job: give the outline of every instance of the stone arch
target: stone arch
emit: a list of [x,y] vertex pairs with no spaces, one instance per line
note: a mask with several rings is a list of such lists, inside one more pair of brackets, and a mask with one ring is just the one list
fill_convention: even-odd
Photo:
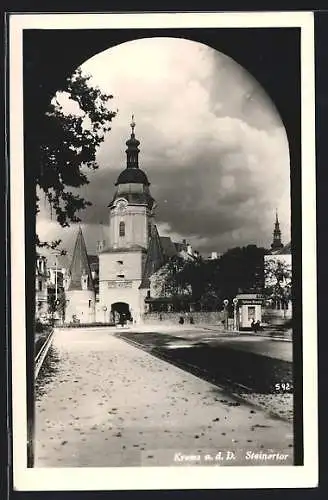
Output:
[[116,302],[111,304],[111,316],[115,323],[125,324],[127,321],[131,321],[132,319],[130,311],[130,306],[128,303],[124,302]]

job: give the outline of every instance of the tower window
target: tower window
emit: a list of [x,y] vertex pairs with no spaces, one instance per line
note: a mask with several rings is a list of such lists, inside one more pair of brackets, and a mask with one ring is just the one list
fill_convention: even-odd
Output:
[[89,308],[91,308],[91,300],[89,300]]
[[125,235],[125,224],[122,220],[119,225],[119,235],[120,237],[124,237]]

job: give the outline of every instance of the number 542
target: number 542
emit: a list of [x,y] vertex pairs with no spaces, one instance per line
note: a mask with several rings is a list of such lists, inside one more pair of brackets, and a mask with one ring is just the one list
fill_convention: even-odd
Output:
[[291,384],[287,382],[285,383],[276,383],[275,386],[275,390],[278,391],[282,390],[283,391],[287,391],[291,389]]

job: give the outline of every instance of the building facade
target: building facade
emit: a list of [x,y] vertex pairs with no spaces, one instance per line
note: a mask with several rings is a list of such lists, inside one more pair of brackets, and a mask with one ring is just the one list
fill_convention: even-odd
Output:
[[47,267],[47,260],[45,256],[37,256],[36,264],[35,283],[35,316],[37,319],[41,319],[47,315],[48,311],[48,277],[49,275]]
[[278,322],[282,320],[288,320],[292,318],[292,299],[291,294],[292,272],[292,261],[291,242],[283,246],[281,239],[281,232],[277,213],[275,223],[273,234],[273,240],[271,246],[271,250],[264,256],[265,286],[265,290],[267,298],[267,305],[265,309],[264,316],[266,321],[272,323]]
[[99,252],[99,301],[97,307],[97,315],[110,321],[116,320],[119,316],[126,320],[140,322],[144,309],[145,290],[141,287],[154,224],[154,214],[155,202],[150,193],[150,185],[146,173],[139,168],[139,142],[134,133],[135,123],[132,118],[131,129],[131,135],[126,144],[126,167],[120,174],[116,182],[114,195],[108,206],[109,210],[109,223],[107,229],[106,247]]
[[85,243],[81,228],[79,228],[78,234],[76,240],[70,267],[64,278],[64,284],[66,305],[65,316],[65,322],[72,323],[76,322],[85,323],[92,323],[95,321],[96,299],[95,288]]
[[169,237],[160,237],[155,222],[155,211],[156,204],[150,192],[150,183],[146,174],[139,166],[140,143],[135,134],[135,123],[132,117],[130,138],[126,141],[126,166],[118,176],[113,196],[108,206],[108,225],[104,226],[101,240],[97,242],[97,255],[88,255],[81,228],[78,232],[70,268],[64,280],[66,299],[66,308],[65,323],[74,321],[110,323],[122,320],[140,323],[148,307],[145,299],[149,297],[151,284],[150,277],[174,255],[187,250],[187,242],[173,243]]

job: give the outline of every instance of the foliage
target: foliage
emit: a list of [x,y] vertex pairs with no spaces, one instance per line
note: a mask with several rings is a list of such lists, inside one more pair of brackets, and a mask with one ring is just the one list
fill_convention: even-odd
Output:
[[189,290],[185,288],[179,280],[178,277],[183,269],[185,262],[183,258],[179,256],[176,256],[171,259],[163,266],[151,277],[151,281],[152,295],[158,297],[176,297],[183,294],[189,293]]
[[35,333],[40,334],[41,334],[45,333],[49,331],[49,325],[42,323],[39,318],[37,318],[35,324]]
[[265,293],[268,298],[274,301],[280,300],[285,305],[291,298],[292,273],[290,264],[281,259],[276,259],[272,258],[266,260],[264,268],[265,278]]
[[[76,192],[78,188],[88,183],[87,169],[93,170],[99,168],[96,159],[96,152],[110,129],[110,123],[116,114],[108,108],[108,104],[112,96],[102,93],[100,89],[93,87],[90,83],[91,77],[83,75],[79,67],[74,74],[67,79],[65,87],[59,91],[49,105],[48,109],[43,118],[41,129],[39,163],[36,178],[38,192],[43,192],[50,205],[58,223],[63,227],[69,226],[71,222],[80,222],[77,212],[92,204]],[[77,108],[76,112],[66,113],[59,101],[62,96],[68,97],[71,105]],[[60,240],[49,243],[40,241],[37,237],[37,245],[52,248],[56,248]],[[37,202],[36,212],[39,213],[39,196]]]
[[48,312],[53,315],[56,311],[64,321],[66,305],[66,298],[64,290],[60,289],[57,294],[57,298],[56,300],[55,294],[55,290],[51,290],[53,291],[48,296]]
[[204,310],[212,311],[222,309],[224,299],[228,299],[231,304],[233,298],[240,292],[257,292],[262,291],[264,284],[264,256],[265,250],[254,245],[243,247],[237,247],[229,250],[218,259],[212,260],[205,260],[200,255],[191,260],[185,260],[180,257],[176,257],[167,264],[165,273],[161,270],[161,290],[165,290],[167,295],[175,296],[178,292],[185,291],[189,292],[190,300]]
[[236,247],[227,251],[220,259],[220,270],[219,274],[220,286],[226,298],[230,301],[240,292],[255,292],[263,289],[264,283],[264,275],[263,271],[264,263],[264,254],[265,250],[254,245],[249,245],[245,247]]

